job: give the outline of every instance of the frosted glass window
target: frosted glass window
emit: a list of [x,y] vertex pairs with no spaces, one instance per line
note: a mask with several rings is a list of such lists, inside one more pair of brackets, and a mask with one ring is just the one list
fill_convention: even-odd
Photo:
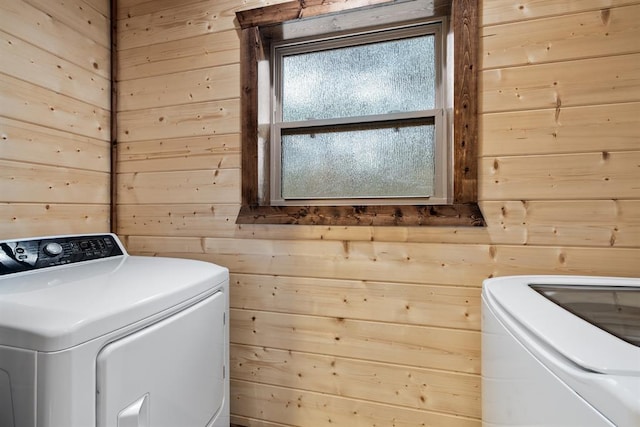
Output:
[[281,147],[282,195],[285,199],[362,198],[426,197],[433,195],[434,175],[434,124],[418,124],[414,123],[386,125],[374,129],[362,126],[355,126],[316,130],[283,131]]
[[428,35],[408,38],[283,56],[281,73],[282,85],[282,121],[299,121],[395,113],[434,109],[436,104],[436,74],[435,35]]

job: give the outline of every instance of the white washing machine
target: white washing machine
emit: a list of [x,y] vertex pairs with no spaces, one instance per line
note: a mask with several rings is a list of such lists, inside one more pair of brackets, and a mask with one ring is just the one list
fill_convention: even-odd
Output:
[[482,410],[483,426],[525,426],[592,427],[601,426],[640,427],[640,279],[563,276],[514,276],[487,279],[482,286]]
[[228,328],[228,269],[213,264],[192,260],[129,256],[115,234],[102,234],[0,241],[0,427],[229,427]]

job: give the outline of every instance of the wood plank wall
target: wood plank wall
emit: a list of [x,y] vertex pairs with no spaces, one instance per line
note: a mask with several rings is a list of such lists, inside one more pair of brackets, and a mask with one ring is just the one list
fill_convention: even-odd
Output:
[[481,38],[480,103],[480,197],[487,228],[438,228],[279,226],[235,226],[234,221],[240,202],[239,103],[239,42],[234,10],[262,5],[259,1],[215,0],[118,0],[119,89],[118,230],[132,253],[204,259],[231,268],[231,367],[233,423],[249,426],[480,426],[480,285],[486,277],[516,274],[571,274],[640,276],[640,26],[640,0],[480,0]]
[[110,204],[110,41],[109,0],[74,0],[68,1],[30,0],[0,0],[0,239],[42,235],[109,231]]

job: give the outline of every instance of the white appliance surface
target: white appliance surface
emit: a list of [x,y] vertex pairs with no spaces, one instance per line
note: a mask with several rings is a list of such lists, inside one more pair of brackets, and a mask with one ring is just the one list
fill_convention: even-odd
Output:
[[213,264],[194,260],[129,256],[114,234],[82,236],[60,236],[0,242],[0,427],[89,427],[98,426],[129,427],[182,425],[186,427],[229,427],[228,342],[228,269]]
[[[640,341],[640,279],[573,276],[512,276],[485,280],[483,285],[482,298],[482,358],[483,426],[640,426],[640,349],[637,345]],[[564,299],[567,303],[564,308],[557,304]],[[620,337],[606,331],[602,327],[617,333]]]

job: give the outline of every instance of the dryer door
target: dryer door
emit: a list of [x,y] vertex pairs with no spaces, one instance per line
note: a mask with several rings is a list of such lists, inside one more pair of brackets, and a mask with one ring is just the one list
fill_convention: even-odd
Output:
[[223,406],[224,400],[225,353],[227,338],[225,334],[225,296],[221,291],[202,301],[146,328],[105,346],[97,357],[97,380],[96,411],[98,427],[146,427],[205,426],[213,419]]

